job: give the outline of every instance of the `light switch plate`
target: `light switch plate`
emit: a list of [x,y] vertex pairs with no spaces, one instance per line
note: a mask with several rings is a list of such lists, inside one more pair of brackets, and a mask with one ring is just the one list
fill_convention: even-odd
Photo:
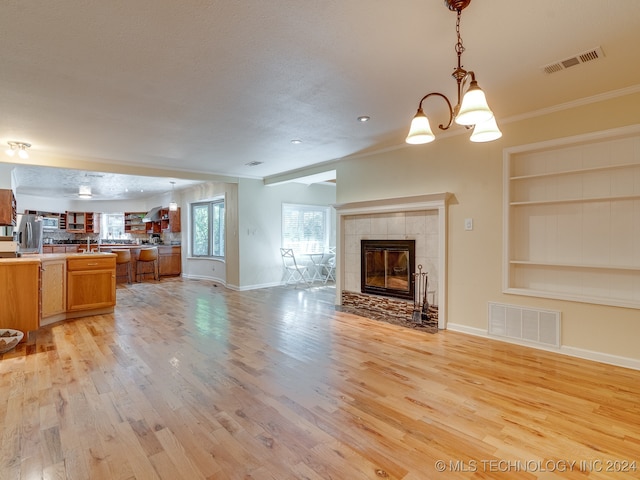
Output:
[[468,231],[474,230],[473,229],[473,219],[471,218],[466,218],[464,221],[464,229]]

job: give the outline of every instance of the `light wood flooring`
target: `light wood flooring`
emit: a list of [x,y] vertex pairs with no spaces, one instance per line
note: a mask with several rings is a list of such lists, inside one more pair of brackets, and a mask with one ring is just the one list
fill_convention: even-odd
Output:
[[351,479],[552,478],[640,478],[640,449],[640,372],[624,369],[451,332],[425,333],[337,311],[333,308],[334,290],[330,287],[284,287],[238,292],[204,281],[166,279],[119,287],[116,314],[73,320],[41,328],[35,339],[0,358],[0,479],[271,479]]

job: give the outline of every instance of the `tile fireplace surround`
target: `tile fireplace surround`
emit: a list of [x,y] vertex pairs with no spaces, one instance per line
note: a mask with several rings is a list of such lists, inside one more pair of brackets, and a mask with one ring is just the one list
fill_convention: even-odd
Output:
[[421,264],[429,276],[429,291],[435,292],[429,296],[429,302],[438,305],[438,327],[443,330],[446,326],[446,259],[447,231],[446,206],[451,194],[446,193],[424,195],[339,204],[335,205],[337,216],[337,237],[338,241],[336,287],[336,305],[343,305],[343,291],[356,293],[362,295],[360,285],[361,278],[360,267],[360,241],[364,239],[379,240],[412,239],[416,241],[416,265]]

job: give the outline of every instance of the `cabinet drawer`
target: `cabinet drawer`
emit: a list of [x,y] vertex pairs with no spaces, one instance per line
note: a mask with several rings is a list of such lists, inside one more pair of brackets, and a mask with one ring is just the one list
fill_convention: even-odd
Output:
[[86,257],[70,258],[69,257],[67,267],[69,271],[90,270],[95,270],[115,268],[115,255],[112,257],[106,257],[92,258],[90,254]]

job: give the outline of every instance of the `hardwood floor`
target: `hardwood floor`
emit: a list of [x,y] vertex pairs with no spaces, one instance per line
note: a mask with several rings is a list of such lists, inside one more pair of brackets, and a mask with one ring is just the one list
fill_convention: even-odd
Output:
[[229,291],[210,282],[173,279],[117,287],[118,306],[114,314],[67,321],[41,328],[34,343],[23,344],[0,359],[0,479],[329,479],[572,478],[640,478],[640,457],[640,372],[450,332],[430,334],[335,311],[332,287],[282,287],[242,292]]

